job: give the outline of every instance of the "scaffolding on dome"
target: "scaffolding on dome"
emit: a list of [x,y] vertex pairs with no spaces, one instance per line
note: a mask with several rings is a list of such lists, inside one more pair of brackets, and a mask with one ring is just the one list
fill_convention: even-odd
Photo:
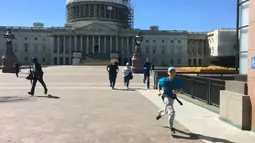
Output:
[[129,11],[128,16],[128,24],[129,28],[133,29],[134,27],[134,7],[131,2],[131,0],[126,0],[128,4]]

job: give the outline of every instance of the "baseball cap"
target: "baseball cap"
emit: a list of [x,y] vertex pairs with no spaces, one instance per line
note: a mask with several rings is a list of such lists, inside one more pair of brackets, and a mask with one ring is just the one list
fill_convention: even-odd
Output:
[[168,72],[172,71],[176,71],[175,67],[169,67],[168,70]]

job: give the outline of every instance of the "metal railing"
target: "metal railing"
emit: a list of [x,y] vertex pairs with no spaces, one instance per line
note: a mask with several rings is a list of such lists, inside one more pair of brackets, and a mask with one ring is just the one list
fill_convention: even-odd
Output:
[[[234,76],[232,75],[224,76],[224,73],[218,73],[214,72],[210,73],[204,73],[200,77],[199,73],[193,72],[184,72],[186,73],[181,72],[177,72],[177,77],[181,79],[183,86],[183,90],[182,88],[183,93],[191,97],[192,98],[205,102],[210,105],[215,105],[213,106],[219,107],[220,91],[225,89],[225,80],[234,80]],[[154,89],[158,89],[158,79],[168,76],[166,71],[154,71]],[[191,75],[186,75],[189,74],[193,74],[193,76]]]

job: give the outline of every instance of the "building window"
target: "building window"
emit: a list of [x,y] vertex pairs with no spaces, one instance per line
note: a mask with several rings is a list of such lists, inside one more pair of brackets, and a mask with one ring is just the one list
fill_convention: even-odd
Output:
[[239,69],[239,73],[242,74],[247,74],[248,72],[248,52],[246,53],[240,53],[239,56],[239,65],[240,65]]
[[27,62],[28,61],[28,57],[24,57],[24,61]]
[[146,40],[146,43],[150,42],[148,41],[150,40]]
[[239,46],[240,44],[240,52],[248,51],[249,38],[248,27],[246,27],[239,30],[239,36],[240,40],[238,41],[240,41]]
[[42,58],[42,62],[45,63],[46,62],[45,58]]
[[161,52],[163,54],[165,54],[165,50],[163,48]]
[[25,37],[24,39],[27,40],[29,38]]
[[54,57],[54,65],[57,65],[57,57]]
[[172,41],[171,39],[171,43],[174,43],[173,39]]
[[195,67],[197,64],[197,60],[195,59],[193,59],[193,63]]
[[181,60],[179,58],[177,62],[179,63],[177,64],[181,64]]
[[67,56],[65,59],[65,64],[68,65],[69,65],[69,58]]
[[43,40],[44,41],[45,41],[44,37]]
[[170,64],[173,64],[174,63],[172,58],[170,61]]
[[181,43],[180,39],[179,41],[178,39],[178,43]]
[[35,36],[34,40],[38,40],[37,36],[36,38]]
[[59,60],[59,64],[62,65],[64,64],[63,57],[60,57]]
[[28,43],[24,43],[24,51],[27,52],[28,50]]
[[192,62],[191,64],[192,60],[190,59],[188,61],[188,65],[191,66]]
[[202,60],[200,58],[198,62],[199,66],[203,65],[202,64]]
[[153,43],[156,43],[156,40],[153,40]]
[[162,40],[162,44],[163,43],[166,41]]
[[153,53],[156,53],[156,51],[157,50],[153,49]]

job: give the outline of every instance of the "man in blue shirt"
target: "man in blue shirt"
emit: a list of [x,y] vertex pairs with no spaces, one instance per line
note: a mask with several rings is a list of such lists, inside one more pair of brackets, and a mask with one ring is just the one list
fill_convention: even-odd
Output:
[[147,81],[147,89],[149,89],[150,83],[150,73],[151,63],[149,62],[149,58],[146,58],[146,60],[144,64],[143,65],[144,73],[144,77],[143,81],[145,84],[146,79]]
[[[173,133],[175,132],[175,128],[173,127],[173,123],[175,115],[175,111],[173,105],[174,101],[176,98],[176,94],[180,93],[182,88],[182,84],[180,79],[175,77],[176,73],[176,69],[173,67],[169,67],[168,69],[168,73],[169,77],[166,77],[159,79],[158,84],[159,94],[157,95],[162,96],[165,105],[165,109],[164,110],[160,110],[158,115],[156,119],[160,119],[163,115],[168,114],[168,122],[170,131]],[[162,92],[161,90],[162,87]]]

